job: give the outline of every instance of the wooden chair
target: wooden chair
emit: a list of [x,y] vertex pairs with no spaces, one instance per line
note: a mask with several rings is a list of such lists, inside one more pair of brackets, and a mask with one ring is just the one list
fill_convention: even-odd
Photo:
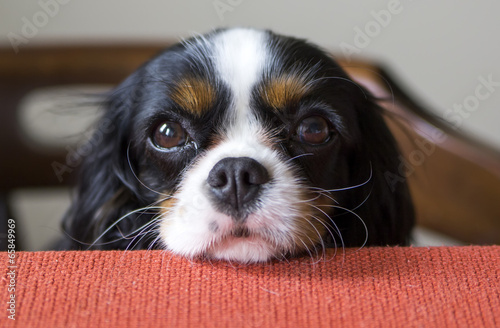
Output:
[[[341,63],[352,77],[379,97],[381,103],[388,111],[387,120],[400,144],[406,164],[399,172],[389,172],[387,177],[396,183],[401,179],[408,179],[415,202],[419,224],[468,243],[481,244],[500,244],[500,152],[475,141],[450,126],[412,98],[402,85],[384,67],[364,62]],[[150,57],[163,49],[164,45],[141,45],[137,46],[88,46],[23,48],[17,55],[10,49],[0,49],[0,157],[0,218],[2,224],[0,249],[6,249],[5,222],[9,216],[7,196],[12,190],[28,187],[62,186],[52,168],[53,161],[64,162],[66,154],[64,150],[52,150],[38,149],[27,144],[19,127],[18,116],[18,105],[27,93],[38,88],[57,85],[92,84],[117,84]],[[62,184],[70,184],[73,179],[66,179]]]

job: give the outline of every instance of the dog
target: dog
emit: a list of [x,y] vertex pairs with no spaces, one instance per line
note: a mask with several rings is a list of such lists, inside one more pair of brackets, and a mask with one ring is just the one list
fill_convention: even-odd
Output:
[[316,256],[329,247],[358,247],[408,244],[414,220],[414,211],[407,184],[400,183],[391,188],[384,174],[396,171],[400,163],[397,144],[386,125],[382,115],[384,111],[369,92],[352,80],[326,52],[304,40],[249,28],[233,28],[218,30],[186,40],[167,49],[146,63],[109,94],[104,104],[106,108],[99,131],[105,131],[82,164],[75,199],[62,222],[67,237],[62,247],[68,249],[164,249],[180,256],[250,263],[307,255]]

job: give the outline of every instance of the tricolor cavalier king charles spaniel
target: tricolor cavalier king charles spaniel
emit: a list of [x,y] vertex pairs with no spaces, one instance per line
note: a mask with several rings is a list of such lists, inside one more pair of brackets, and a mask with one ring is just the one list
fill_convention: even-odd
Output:
[[399,164],[397,145],[382,117],[382,110],[367,91],[351,79],[333,59],[320,49],[304,41],[266,31],[239,28],[220,30],[184,41],[167,49],[138,69],[109,95],[101,124],[105,124],[107,132],[83,163],[76,197],[62,224],[67,237],[63,244],[65,249],[164,249],[185,257],[217,259],[247,263],[305,255],[316,256],[328,247],[361,247],[365,245],[402,245],[407,243],[414,220],[413,208],[407,185],[401,182],[391,188],[383,173],[396,171]]

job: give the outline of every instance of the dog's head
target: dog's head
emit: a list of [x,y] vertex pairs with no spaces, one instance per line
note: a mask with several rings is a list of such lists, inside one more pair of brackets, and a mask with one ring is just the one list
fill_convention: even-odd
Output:
[[188,257],[202,256],[245,262],[264,261],[308,252],[314,254],[328,246],[394,245],[406,243],[413,221],[412,207],[406,184],[400,183],[393,190],[384,177],[384,173],[397,171],[399,163],[396,144],[370,94],[348,77],[335,61],[318,48],[300,40],[267,32],[248,29],[229,29],[190,39],[168,49],[144,65],[115,90],[109,99],[103,122],[107,131],[92,145],[93,151],[84,164],[77,198],[65,221],[65,230],[76,240],[101,248],[160,247]]

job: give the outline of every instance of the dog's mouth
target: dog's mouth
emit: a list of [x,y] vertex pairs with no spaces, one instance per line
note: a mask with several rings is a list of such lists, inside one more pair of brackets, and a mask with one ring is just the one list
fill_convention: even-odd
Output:
[[254,234],[245,226],[237,226],[233,230],[232,229],[228,235],[229,237],[238,238],[248,238],[252,236]]
[[214,221],[209,224],[209,229],[214,235],[218,240],[222,240],[231,238],[238,239],[243,239],[257,236],[259,233],[254,229],[249,228],[245,223],[238,223],[233,221],[232,226],[224,229],[226,231],[221,231],[220,225]]
[[272,242],[267,234],[259,229],[249,227],[244,224],[235,224],[234,226],[223,233],[215,233],[209,247],[204,251],[204,257],[208,258],[235,261],[243,263],[260,262],[264,262],[275,256],[276,250],[276,244]]

